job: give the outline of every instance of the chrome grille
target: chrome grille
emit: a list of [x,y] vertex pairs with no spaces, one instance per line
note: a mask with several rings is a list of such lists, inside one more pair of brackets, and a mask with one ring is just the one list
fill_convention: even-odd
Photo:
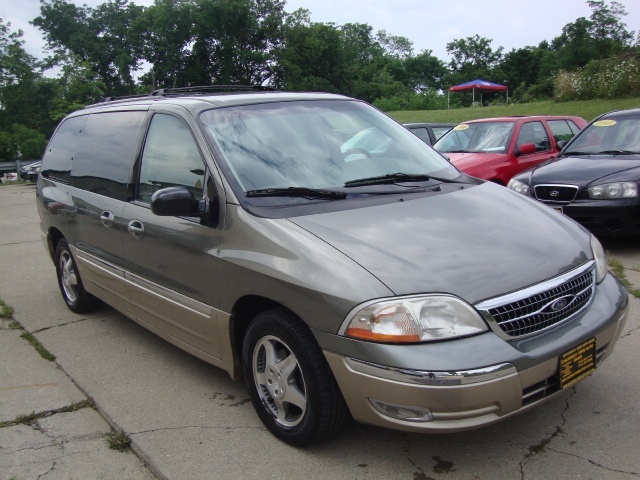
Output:
[[569,185],[536,185],[534,188],[535,196],[538,200],[546,202],[571,203],[576,198],[578,191],[578,187]]
[[586,271],[581,271],[575,276],[569,278],[563,277],[561,281],[551,285],[549,281],[541,284],[539,292],[530,288],[525,291],[527,295],[517,299],[517,293],[504,297],[505,303],[500,303],[500,298],[477,305],[487,318],[493,320],[505,335],[512,338],[528,335],[538,332],[570,318],[579,312],[589,304],[595,291],[595,270],[592,266]]

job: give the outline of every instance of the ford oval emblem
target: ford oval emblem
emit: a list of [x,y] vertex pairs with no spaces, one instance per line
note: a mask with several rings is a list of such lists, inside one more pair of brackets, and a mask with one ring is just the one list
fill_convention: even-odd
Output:
[[550,196],[553,197],[558,197],[560,194],[560,192],[556,190],[552,190],[550,193]]
[[549,310],[553,312],[557,312],[565,308],[569,303],[569,299],[565,297],[564,298],[560,298],[555,301],[549,306]]

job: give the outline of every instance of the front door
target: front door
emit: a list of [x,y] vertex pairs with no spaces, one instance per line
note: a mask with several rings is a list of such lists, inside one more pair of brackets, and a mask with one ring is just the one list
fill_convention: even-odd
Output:
[[124,206],[123,240],[126,262],[126,272],[131,313],[153,328],[196,349],[218,358],[220,353],[216,324],[217,312],[213,307],[217,289],[219,261],[216,253],[222,241],[222,226],[207,226],[208,221],[198,218],[156,216],[150,209],[151,196],[157,190],[171,186],[183,186],[189,189],[197,199],[215,196],[215,188],[190,127],[179,117],[158,112],[152,118],[138,165],[135,199]]

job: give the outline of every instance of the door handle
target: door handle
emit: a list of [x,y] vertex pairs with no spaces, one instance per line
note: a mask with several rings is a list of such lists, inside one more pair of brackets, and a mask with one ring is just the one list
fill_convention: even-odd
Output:
[[103,225],[107,228],[112,228],[114,224],[115,216],[112,212],[108,211],[103,211],[101,214],[100,219]]
[[144,235],[144,225],[138,220],[131,220],[128,224],[128,230],[131,235],[136,238],[142,238]]

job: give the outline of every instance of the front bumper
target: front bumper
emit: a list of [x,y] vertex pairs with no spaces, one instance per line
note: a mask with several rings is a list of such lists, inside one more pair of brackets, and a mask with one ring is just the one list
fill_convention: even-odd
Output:
[[[547,332],[524,339],[505,341],[491,332],[465,339],[412,346],[382,345],[345,339],[346,343],[318,335],[319,340],[353,417],[359,422],[401,430],[425,432],[455,432],[489,425],[525,411],[562,393],[558,378],[559,359],[562,354],[590,338],[596,338],[596,356],[598,365],[610,354],[623,329],[628,311],[627,292],[611,274],[598,287],[592,304],[582,314]],[[407,411],[428,412],[426,420],[396,418],[380,409],[378,405],[390,405]],[[341,343],[347,350],[339,353]]]
[[551,208],[562,208],[562,212],[596,235],[640,235],[640,199],[632,199],[606,200],[578,200],[566,205],[557,205],[546,203]]

